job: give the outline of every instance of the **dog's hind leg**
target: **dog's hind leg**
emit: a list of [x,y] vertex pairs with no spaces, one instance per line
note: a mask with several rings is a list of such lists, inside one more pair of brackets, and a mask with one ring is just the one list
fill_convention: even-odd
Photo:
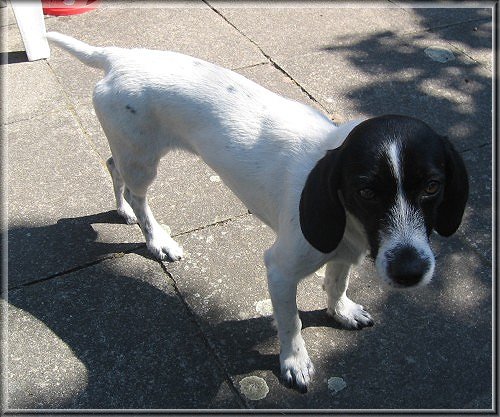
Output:
[[122,216],[125,220],[127,224],[137,224],[137,219],[133,210],[128,201],[130,201],[130,191],[125,186],[123,179],[120,174],[116,167],[112,156],[106,161],[106,165],[110,174],[112,178],[117,210],[118,214]]
[[349,299],[346,294],[349,281],[349,271],[352,264],[331,261],[327,263],[324,282],[324,288],[327,294],[328,304],[327,313],[345,328],[352,329],[359,329],[373,325],[373,320],[369,313],[365,311],[363,307]]
[[147,247],[154,256],[161,260],[166,260],[175,261],[181,259],[183,255],[183,250],[170,236],[156,220],[153,215],[147,201],[146,193],[148,188],[156,176],[157,167],[159,160],[142,159],[141,155],[137,154],[133,160],[129,159],[124,161],[119,161],[118,166],[124,182],[125,186],[124,194],[128,196],[130,204],[145,238]]
[[147,199],[145,195],[143,196],[135,194],[131,191],[131,205],[137,217],[138,222],[145,237],[147,246],[151,253],[157,258],[161,260],[177,261],[183,257],[183,250],[170,236],[155,219],[147,202]]

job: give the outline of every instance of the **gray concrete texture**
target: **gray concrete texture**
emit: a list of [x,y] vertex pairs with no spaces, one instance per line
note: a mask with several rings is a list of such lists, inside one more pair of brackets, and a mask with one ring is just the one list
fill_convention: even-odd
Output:
[[[352,271],[349,295],[372,313],[376,326],[362,331],[344,331],[326,317],[320,271],[300,284],[298,300],[306,343],[317,373],[307,395],[286,388],[279,382],[278,343],[272,320],[262,255],[273,241],[273,233],[248,212],[212,171],[191,154],[175,153],[165,157],[150,193],[150,204],[156,216],[186,249],[186,259],[176,263],[157,262],[148,255],[138,226],[126,226],[114,210],[112,186],[104,163],[110,151],[91,105],[92,88],[101,75],[55,47],[48,61],[26,62],[23,45],[10,8],[5,6],[2,32],[9,37],[3,48],[7,111],[3,123],[8,159],[8,295],[3,302],[8,335],[4,349],[6,392],[3,405],[7,409],[225,409],[430,410],[489,410],[493,408],[492,322],[492,4],[482,2],[481,7],[411,7],[403,2],[380,2],[369,7],[292,3],[261,4],[201,1],[175,4],[150,3],[142,7],[104,1],[96,11],[68,17],[46,17],[46,26],[94,44],[176,50],[228,67],[272,90],[320,109],[337,122],[387,113],[403,113],[421,118],[449,137],[462,154],[470,174],[471,194],[462,227],[452,238],[432,237],[438,267],[431,285],[413,292],[388,291],[379,281],[369,260]],[[255,401],[245,388],[247,377],[262,378],[270,391]],[[428,47],[444,48],[453,59],[439,63],[425,53]],[[328,387],[332,377],[342,378],[346,387],[337,392]]]

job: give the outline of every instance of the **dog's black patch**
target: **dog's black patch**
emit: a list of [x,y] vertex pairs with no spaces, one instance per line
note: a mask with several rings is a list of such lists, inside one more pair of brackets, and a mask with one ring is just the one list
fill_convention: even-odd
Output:
[[126,105],[126,109],[130,111],[132,114],[136,114],[137,111],[132,107],[130,105]]

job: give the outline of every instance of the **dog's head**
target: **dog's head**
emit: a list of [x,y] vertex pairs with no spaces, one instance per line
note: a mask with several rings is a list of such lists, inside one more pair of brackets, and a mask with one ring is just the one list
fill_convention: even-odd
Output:
[[429,282],[434,272],[434,256],[429,246],[429,237],[433,229],[443,236],[451,236],[460,225],[468,196],[468,179],[464,163],[449,141],[436,133],[426,124],[418,119],[402,116],[383,116],[364,121],[354,128],[340,147],[327,152],[310,173],[301,196],[300,207],[300,223],[303,234],[309,243],[321,252],[330,253],[337,247],[343,237],[346,224],[346,210],[362,224],[370,246],[370,254],[374,258],[377,272],[387,284],[397,287],[409,287]]

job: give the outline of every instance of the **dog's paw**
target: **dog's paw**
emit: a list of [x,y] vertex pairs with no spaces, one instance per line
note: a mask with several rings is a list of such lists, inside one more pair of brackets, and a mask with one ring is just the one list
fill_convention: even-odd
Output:
[[164,261],[177,261],[183,258],[183,250],[181,246],[176,242],[166,233],[166,232],[162,231],[158,233],[147,242],[147,246],[150,252],[158,259]]
[[290,388],[296,388],[299,392],[304,393],[306,392],[314,374],[314,367],[309,357],[305,348],[303,348],[289,355],[280,355],[281,369],[282,378],[284,385]]
[[338,322],[346,329],[361,329],[365,327],[370,327],[374,325],[374,322],[370,314],[365,310],[363,306],[353,302],[349,298],[345,297],[339,301],[334,309],[329,307],[327,310],[327,314],[334,318]]
[[129,206],[124,206],[117,209],[118,214],[123,218],[124,218],[125,222],[129,225],[137,224],[138,222],[136,217],[131,207]]

